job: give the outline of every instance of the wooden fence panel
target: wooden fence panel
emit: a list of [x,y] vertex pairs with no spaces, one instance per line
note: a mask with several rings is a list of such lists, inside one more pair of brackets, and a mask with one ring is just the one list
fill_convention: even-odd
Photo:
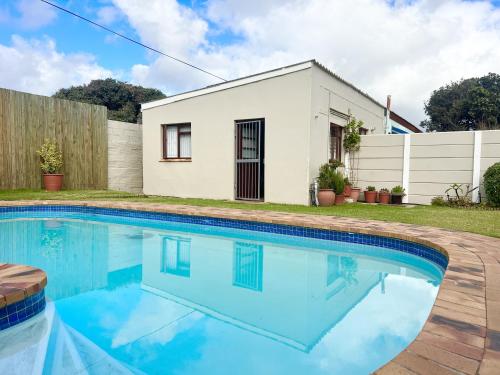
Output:
[[55,139],[63,153],[64,189],[107,189],[107,165],[108,151],[107,128],[107,111],[106,107],[19,92],[0,88],[0,189],[17,189],[22,188],[37,189],[41,187],[41,174],[36,150],[40,147],[46,138]]

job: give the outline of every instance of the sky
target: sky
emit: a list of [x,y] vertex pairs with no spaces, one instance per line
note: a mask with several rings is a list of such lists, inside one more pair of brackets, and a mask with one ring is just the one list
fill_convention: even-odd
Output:
[[[345,79],[383,103],[387,94],[392,94],[393,110],[416,124],[425,118],[424,104],[434,90],[452,81],[485,75],[490,72],[500,73],[500,0],[252,0],[51,0],[56,4],[93,20],[161,51],[192,63],[228,80],[311,59],[315,59]],[[47,95],[51,95],[60,88],[87,83],[93,79],[110,77],[135,84],[157,88],[169,95],[221,82],[215,78],[140,47],[36,0],[0,0],[0,87]]]

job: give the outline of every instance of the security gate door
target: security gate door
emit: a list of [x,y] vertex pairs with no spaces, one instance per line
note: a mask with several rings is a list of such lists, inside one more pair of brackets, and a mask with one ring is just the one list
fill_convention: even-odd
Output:
[[236,142],[236,170],[235,193],[236,199],[247,200],[264,200],[264,119],[256,119],[252,120],[236,121],[236,133],[235,138]]

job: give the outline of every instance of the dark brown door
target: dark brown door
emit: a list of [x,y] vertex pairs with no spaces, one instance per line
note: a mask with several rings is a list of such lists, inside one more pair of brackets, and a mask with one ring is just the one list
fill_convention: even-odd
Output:
[[236,199],[247,200],[264,200],[264,119],[256,119],[254,120],[248,120],[236,121],[236,156],[236,170],[235,193]]

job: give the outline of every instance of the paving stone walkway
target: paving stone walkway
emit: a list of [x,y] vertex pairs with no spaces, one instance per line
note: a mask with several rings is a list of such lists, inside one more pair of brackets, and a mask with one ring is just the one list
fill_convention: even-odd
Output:
[[0,202],[0,206],[42,205],[76,205],[139,210],[255,221],[379,235],[403,239],[431,246],[449,256],[449,264],[432,311],[420,334],[411,345],[390,362],[376,372],[381,375],[392,374],[495,374],[500,375],[500,239],[469,233],[431,227],[340,217],[285,213],[265,211],[126,202],[86,201],[21,201],[9,202]]

